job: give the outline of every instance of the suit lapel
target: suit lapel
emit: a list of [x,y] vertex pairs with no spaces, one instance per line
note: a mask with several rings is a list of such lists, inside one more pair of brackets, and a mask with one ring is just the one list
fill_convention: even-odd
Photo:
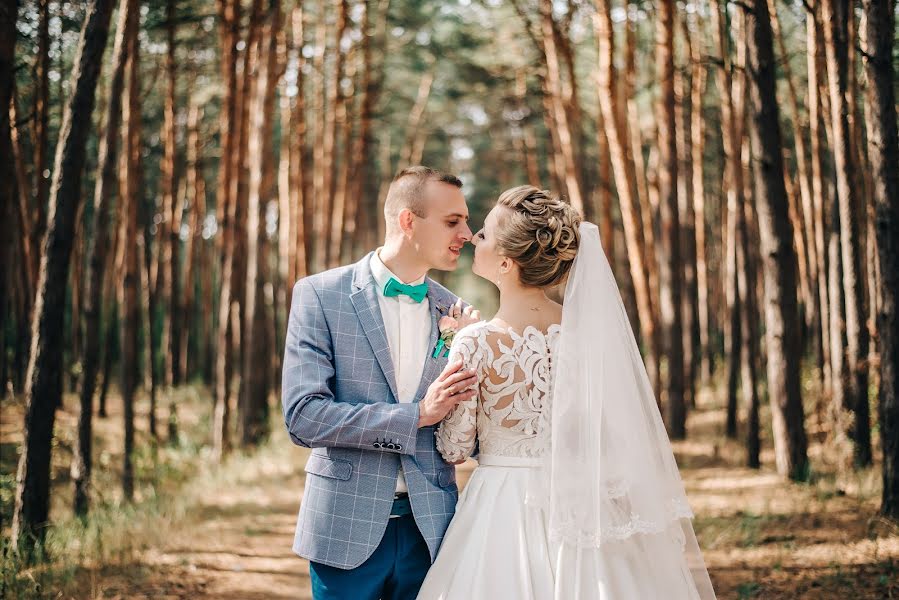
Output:
[[419,385],[415,397],[415,402],[423,397],[429,387],[446,365],[446,358],[442,356],[435,358],[433,355],[439,336],[438,322],[439,318],[447,313],[448,306],[446,300],[434,292],[434,282],[428,279],[429,286],[427,299],[430,307],[431,331],[429,340],[428,351],[425,361]]
[[370,254],[357,264],[354,280],[355,291],[351,294],[350,298],[375,357],[392,393],[394,403],[398,398],[395,370],[392,361],[384,324],[379,305],[378,292],[369,266]]

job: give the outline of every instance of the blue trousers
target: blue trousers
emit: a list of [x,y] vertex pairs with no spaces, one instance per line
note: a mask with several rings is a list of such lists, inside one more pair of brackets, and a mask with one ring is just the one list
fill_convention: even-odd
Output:
[[310,575],[314,600],[414,600],[431,565],[429,550],[411,514],[390,519],[381,542],[372,555],[361,565],[354,569],[346,570],[310,561]]

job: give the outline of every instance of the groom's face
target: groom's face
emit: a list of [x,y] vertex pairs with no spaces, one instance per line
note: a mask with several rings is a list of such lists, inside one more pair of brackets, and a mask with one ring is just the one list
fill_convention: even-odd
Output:
[[414,216],[411,234],[411,240],[417,249],[420,258],[424,260],[430,268],[448,271],[456,269],[461,250],[465,243],[471,240],[472,233],[468,225],[469,213],[461,189],[452,185],[437,181],[428,181],[424,188],[424,216]]

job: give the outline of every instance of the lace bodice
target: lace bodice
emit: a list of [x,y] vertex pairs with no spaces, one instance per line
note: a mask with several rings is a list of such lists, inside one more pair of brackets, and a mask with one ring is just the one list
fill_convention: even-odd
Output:
[[457,333],[452,345],[450,363],[460,356],[466,368],[475,369],[479,381],[478,394],[473,398],[458,405],[440,424],[436,438],[437,448],[447,462],[458,462],[470,456],[477,441],[481,455],[530,458],[540,458],[549,449],[550,422],[549,422],[553,380],[552,357],[561,329],[559,325],[552,325],[545,333],[530,325],[521,333],[487,322],[481,322],[469,326]]

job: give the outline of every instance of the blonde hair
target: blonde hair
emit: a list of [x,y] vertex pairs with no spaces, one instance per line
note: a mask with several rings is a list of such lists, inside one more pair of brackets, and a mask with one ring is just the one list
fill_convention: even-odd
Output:
[[500,195],[496,205],[508,208],[499,216],[496,232],[496,244],[498,251],[518,264],[520,281],[524,286],[539,287],[551,287],[562,283],[567,276],[576,256],[579,243],[579,226],[582,216],[569,203],[547,190],[541,190],[533,186],[525,185],[507,190]]

